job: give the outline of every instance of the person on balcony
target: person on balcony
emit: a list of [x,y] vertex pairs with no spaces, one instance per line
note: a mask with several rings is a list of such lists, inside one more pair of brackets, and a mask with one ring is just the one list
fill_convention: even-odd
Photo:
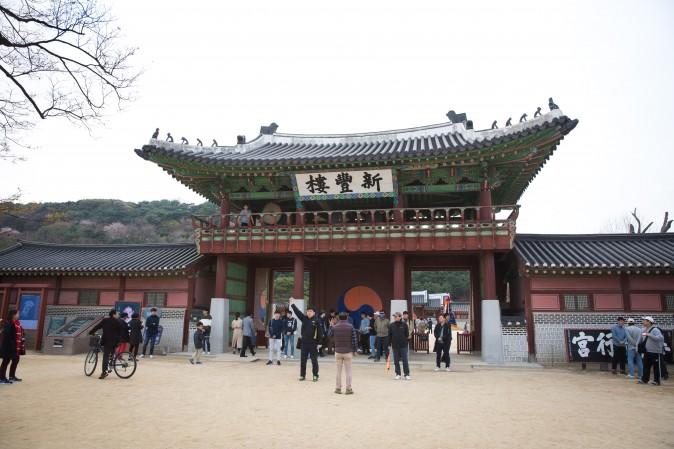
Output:
[[243,227],[248,227],[251,220],[250,211],[247,204],[244,204],[243,208],[242,209],[239,214],[239,225]]

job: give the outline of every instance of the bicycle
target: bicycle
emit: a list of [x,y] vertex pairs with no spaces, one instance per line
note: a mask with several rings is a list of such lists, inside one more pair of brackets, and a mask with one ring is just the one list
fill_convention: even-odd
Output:
[[[115,348],[110,357],[107,373],[114,371],[117,376],[123,379],[128,379],[135,373],[137,366],[136,358],[128,351],[120,352]],[[90,376],[94,373],[98,363],[99,353],[103,354],[103,348],[100,343],[101,339],[101,335],[95,335],[90,338],[90,347],[92,348],[86,355],[84,366],[84,372],[86,376]]]

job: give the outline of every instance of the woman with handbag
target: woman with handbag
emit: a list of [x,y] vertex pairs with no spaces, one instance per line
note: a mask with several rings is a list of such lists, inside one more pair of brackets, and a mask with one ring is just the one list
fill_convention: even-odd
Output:
[[[0,347],[0,355],[2,358],[2,362],[0,366],[0,384],[11,384],[14,382],[21,382],[21,379],[16,377],[16,371],[21,355],[25,355],[25,343],[24,332],[19,321],[19,314],[17,310],[10,310],[6,321],[3,328],[3,335],[2,344]],[[9,366],[9,379],[7,376],[7,369]]]

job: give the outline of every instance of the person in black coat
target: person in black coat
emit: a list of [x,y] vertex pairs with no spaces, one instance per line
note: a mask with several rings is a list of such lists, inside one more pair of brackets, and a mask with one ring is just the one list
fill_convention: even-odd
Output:
[[400,363],[402,359],[404,378],[406,380],[411,380],[408,359],[408,354],[409,344],[408,340],[409,334],[409,328],[406,322],[402,321],[402,315],[399,311],[394,314],[394,322],[389,327],[389,333],[391,337],[391,345],[394,357],[394,361],[396,377],[397,380],[401,379],[401,374]]
[[316,316],[315,311],[312,307],[308,307],[306,311],[306,315],[300,311],[294,303],[290,303],[296,317],[302,323],[301,334],[301,348],[300,381],[304,381],[306,376],[306,369],[307,359],[311,357],[313,380],[314,382],[318,381],[319,376],[318,355],[318,346],[323,340],[322,326]]
[[436,366],[435,371],[439,371],[441,366],[441,361],[445,362],[446,371],[450,371],[450,357],[449,353],[452,339],[452,335],[451,328],[446,321],[446,315],[442,314],[438,316],[438,321],[434,329],[435,343],[434,352],[436,352]]
[[146,329],[143,347],[142,356],[140,357],[145,357],[147,346],[150,342],[150,358],[152,358],[155,344],[155,339],[159,331],[159,317],[157,314],[157,309],[153,307],[150,311],[150,316],[148,316],[145,322],[145,327]]
[[[18,320],[19,316],[18,310],[10,310],[6,321],[4,322],[2,336],[2,343],[0,346],[0,356],[2,360],[0,367],[0,384],[9,384],[22,381],[15,376],[20,357],[24,351],[24,347],[23,330]],[[9,379],[7,376],[7,369],[9,365]],[[17,331],[19,335],[17,338]]]
[[101,345],[103,346],[103,352],[102,371],[99,379],[104,379],[108,373],[108,364],[117,344],[119,343],[122,332],[122,326],[118,317],[117,311],[113,309],[109,313],[109,317],[105,318],[94,327],[89,333],[91,335],[95,334],[98,330],[102,329]]
[[142,333],[143,325],[140,319],[140,315],[138,313],[134,313],[131,320],[128,325],[129,327],[129,334],[130,352],[132,352],[134,357],[137,357],[139,348],[143,338]]

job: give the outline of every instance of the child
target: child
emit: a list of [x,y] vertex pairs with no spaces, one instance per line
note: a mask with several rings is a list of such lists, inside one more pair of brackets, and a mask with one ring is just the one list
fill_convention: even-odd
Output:
[[200,359],[201,354],[203,350],[204,336],[204,326],[201,321],[197,323],[197,328],[194,334],[194,341],[195,351],[193,355],[189,360],[191,364],[201,364]]

